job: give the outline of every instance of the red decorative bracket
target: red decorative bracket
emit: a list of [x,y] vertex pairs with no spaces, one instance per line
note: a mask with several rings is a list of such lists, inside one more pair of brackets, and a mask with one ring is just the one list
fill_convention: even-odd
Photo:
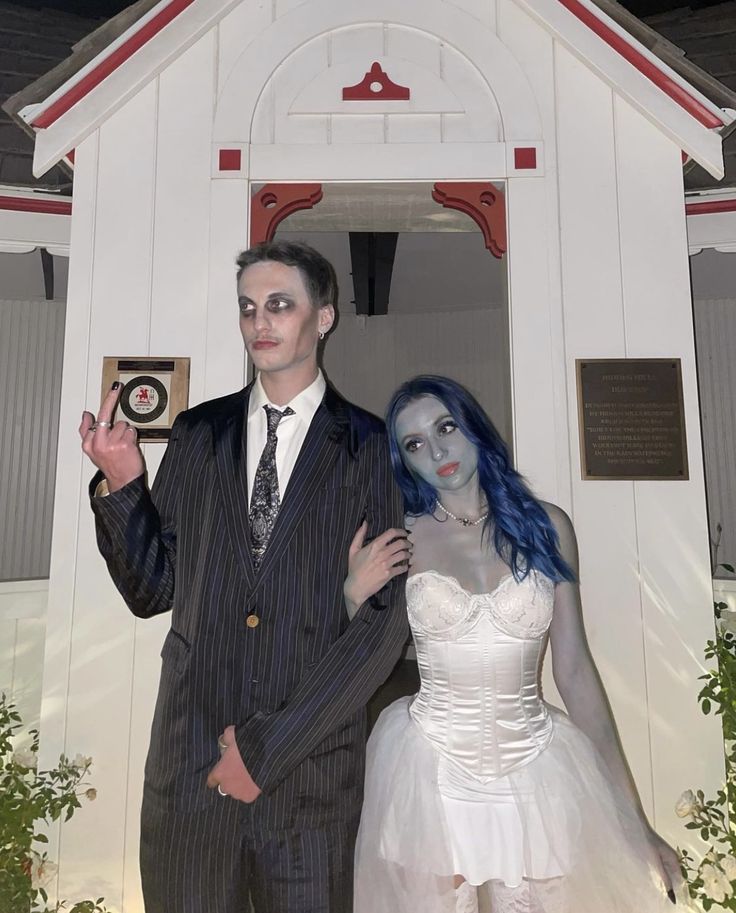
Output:
[[470,216],[480,228],[483,235],[486,248],[497,258],[502,258],[507,249],[507,241],[505,199],[501,191],[490,182],[439,182],[434,185],[432,199],[446,208],[458,210]]
[[251,200],[250,245],[272,240],[279,223],[294,212],[313,208],[323,197],[322,184],[305,184],[292,183],[288,184],[265,184]]
[[342,99],[351,101],[382,100],[408,100],[410,96],[410,88],[398,85],[392,81],[382,68],[378,62],[374,62],[370,69],[358,84],[342,88]]

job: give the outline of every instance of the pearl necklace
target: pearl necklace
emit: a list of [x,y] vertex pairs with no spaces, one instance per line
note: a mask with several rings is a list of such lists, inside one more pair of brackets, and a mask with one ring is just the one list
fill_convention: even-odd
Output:
[[436,499],[435,505],[435,509],[439,508],[441,510],[446,514],[446,516],[460,523],[465,527],[472,526],[476,526],[487,519],[489,512],[487,511],[481,516],[474,520],[470,518],[458,517],[453,514],[441,503],[439,499]]

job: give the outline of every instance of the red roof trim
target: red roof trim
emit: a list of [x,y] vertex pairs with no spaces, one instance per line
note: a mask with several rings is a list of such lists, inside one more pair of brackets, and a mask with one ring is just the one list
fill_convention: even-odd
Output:
[[[57,120],[190,5],[195,0],[172,0],[169,4],[145,24],[126,41],[75,84],[48,108],[40,113],[31,123],[35,128],[46,128]],[[703,125],[710,128],[723,126],[724,121],[713,113],[656,65],[601,20],[578,0],[559,0],[562,5]]]
[[51,125],[159,32],[195,0],[172,0],[168,5],[148,21],[126,41],[104,59],[36,118],[31,123],[36,128],[45,128]]
[[24,197],[4,196],[0,195],[0,210],[64,215],[69,216],[72,211],[72,201],[64,199],[55,200],[43,199],[36,199],[32,197]]
[[719,200],[699,202],[687,203],[685,207],[687,215],[695,215],[736,212],[736,199],[732,200]]
[[600,37],[666,94],[702,124],[709,128],[721,127],[724,122],[685,90],[682,86],[661,70],[651,61],[601,20],[578,0],[559,0],[563,6]]

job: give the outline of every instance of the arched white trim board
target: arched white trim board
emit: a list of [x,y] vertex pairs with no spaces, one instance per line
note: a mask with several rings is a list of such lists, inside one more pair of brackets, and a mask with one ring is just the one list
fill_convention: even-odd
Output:
[[[300,46],[321,35],[351,26],[385,22],[425,32],[455,48],[478,69],[496,100],[500,112],[505,140],[522,142],[542,139],[541,123],[535,98],[524,72],[498,36],[469,15],[438,0],[407,0],[399,5],[389,0],[378,0],[371,4],[369,17],[361,0],[344,0],[337,8],[331,0],[320,0],[316,3],[304,4],[274,22],[259,38],[257,54],[244,50],[230,73],[219,98],[213,136],[214,142],[248,141],[250,137],[249,112],[255,112],[258,97],[274,71]],[[416,22],[422,22],[422,29],[417,29]]]

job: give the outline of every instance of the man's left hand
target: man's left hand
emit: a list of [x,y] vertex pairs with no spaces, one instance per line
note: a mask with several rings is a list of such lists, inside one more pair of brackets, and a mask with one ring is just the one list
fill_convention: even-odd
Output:
[[252,779],[241,757],[235,738],[235,727],[232,725],[227,727],[218,740],[221,752],[221,759],[210,772],[207,779],[207,787],[212,788],[219,787],[221,794],[248,803],[254,802],[262,792]]

